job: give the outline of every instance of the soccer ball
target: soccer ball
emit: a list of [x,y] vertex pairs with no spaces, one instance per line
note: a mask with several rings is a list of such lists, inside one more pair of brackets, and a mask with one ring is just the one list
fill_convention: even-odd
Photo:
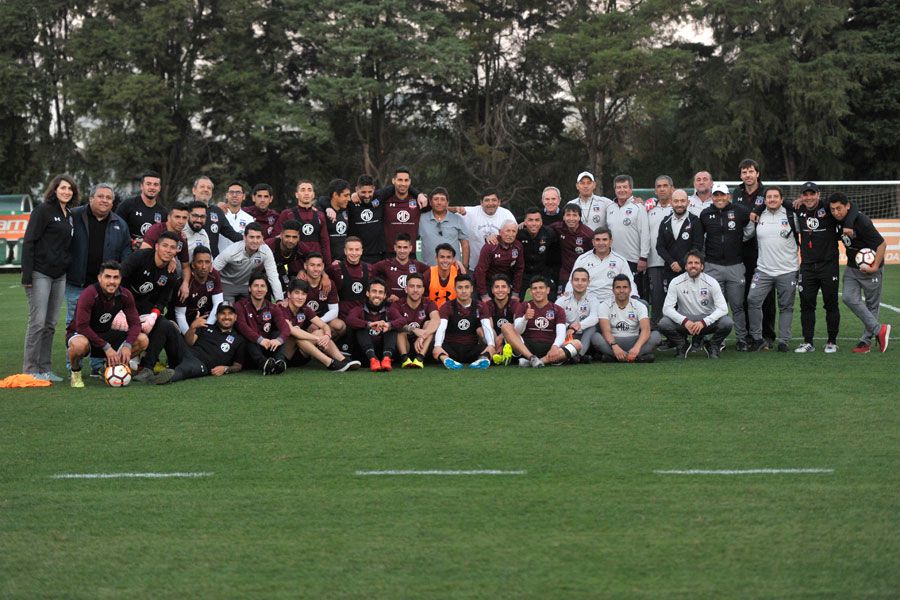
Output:
[[855,261],[858,267],[864,265],[870,266],[874,265],[875,260],[876,256],[875,252],[871,249],[867,248],[863,248],[858,251],[855,257]]
[[132,372],[129,365],[121,365],[107,366],[103,374],[103,379],[106,384],[111,387],[123,387],[128,385],[132,378]]

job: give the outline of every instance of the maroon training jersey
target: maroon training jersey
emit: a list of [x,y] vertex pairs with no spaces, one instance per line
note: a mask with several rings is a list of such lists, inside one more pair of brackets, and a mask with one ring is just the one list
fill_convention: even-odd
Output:
[[417,260],[410,260],[405,264],[401,264],[395,257],[377,262],[373,267],[375,275],[387,280],[387,296],[395,295],[401,300],[405,299],[406,295],[406,280],[408,275],[415,273],[424,274],[429,269],[428,265]]
[[189,293],[186,299],[183,301],[176,299],[175,307],[186,307],[186,319],[188,324],[192,323],[197,316],[201,314],[208,314],[212,307],[212,300],[214,295],[223,293],[220,274],[213,268],[208,275],[207,280],[201,283],[193,276],[189,284]]
[[[306,303],[294,314],[290,308],[279,305],[274,305],[277,312],[279,322],[296,326],[307,332],[316,314]],[[290,335],[288,330],[287,334]]]
[[241,334],[250,343],[257,343],[259,338],[272,339],[280,338],[283,340],[290,336],[289,331],[281,319],[277,317],[276,305],[264,299],[261,305],[257,310],[249,296],[239,299],[235,307],[237,316],[236,327]]
[[556,338],[557,325],[566,325],[566,314],[564,309],[554,303],[549,302],[541,308],[537,307],[533,301],[520,303],[515,314],[516,318],[523,317],[529,307],[535,310],[534,317],[526,322],[526,328],[522,336],[524,340],[552,344]]
[[70,337],[76,333],[85,336],[93,347],[104,348],[107,343],[100,335],[110,331],[114,319],[120,311],[124,312],[129,327],[125,341],[130,344],[134,343],[141,331],[140,317],[133,296],[129,290],[121,287],[111,296],[107,296],[100,288],[99,283],[95,283],[83,289],[77,301],[75,316],[68,325],[66,337]]
[[406,300],[399,301],[392,304],[389,313],[391,327],[396,330],[403,329],[410,330],[423,327],[433,311],[437,311],[438,309],[435,303],[429,300],[423,298],[420,302],[418,307],[411,307]]
[[274,232],[276,223],[279,217],[279,213],[269,208],[270,209],[261,210],[254,205],[254,206],[245,207],[243,210],[252,216],[255,220],[263,229],[264,238],[269,238],[275,235]]
[[569,278],[576,259],[584,253],[593,251],[592,241],[593,237],[593,231],[581,222],[574,232],[567,227],[562,221],[550,225],[559,236],[561,262],[558,282],[565,283]]
[[392,252],[397,235],[407,232],[414,243],[417,238],[421,211],[415,198],[410,194],[407,199],[402,200],[392,195],[384,204],[385,238],[386,247]]
[[[167,226],[165,222],[153,224],[143,236],[143,242],[147,243],[152,248],[154,247],[162,233],[167,230]],[[186,263],[190,262],[187,240],[183,232],[179,232],[181,240],[177,244],[178,258],[181,263]]]
[[457,344],[465,344],[478,345],[480,342],[477,330],[480,325],[480,315],[477,302],[473,301],[469,307],[462,307],[458,300],[447,301],[441,308],[439,312],[441,319],[447,319],[448,323],[445,335],[445,341]]
[[281,248],[281,242],[280,238],[270,238],[265,241],[266,244],[272,251],[283,290],[286,289],[289,282],[304,268],[304,257],[299,250],[299,246],[295,247],[292,251],[285,253]]
[[481,303],[480,310],[481,318],[489,318],[495,331],[499,333],[501,326],[508,323],[512,324],[514,323],[516,311],[520,303],[518,300],[510,298],[504,307],[500,308],[493,299],[489,299]]
[[389,321],[389,307],[386,302],[377,308],[375,308],[366,303],[365,305],[357,306],[352,309],[347,317],[346,322],[347,326],[355,330],[366,329],[375,344],[382,336],[384,333],[367,328],[369,323],[379,321]]
[[274,236],[280,234],[284,223],[289,220],[299,221],[301,225],[300,238],[298,245],[298,252],[304,256],[312,252],[318,252],[324,256],[326,266],[331,263],[330,241],[325,221],[326,217],[324,213],[315,208],[307,208],[295,206],[281,211],[273,232]]
[[524,267],[524,247],[520,241],[516,240],[511,244],[507,245],[502,243],[485,245],[481,251],[475,273],[476,286],[478,294],[482,296],[487,295],[491,278],[500,273],[506,274],[512,281],[512,290],[517,291],[521,289]]
[[322,281],[316,286],[310,284],[310,288],[305,305],[314,311],[318,317],[324,316],[327,312],[330,304],[338,304],[339,300],[335,283],[333,281],[330,291],[326,293],[322,288]]

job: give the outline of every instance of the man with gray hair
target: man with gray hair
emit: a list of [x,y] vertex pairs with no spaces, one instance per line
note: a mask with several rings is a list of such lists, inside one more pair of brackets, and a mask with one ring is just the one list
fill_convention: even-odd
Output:
[[497,243],[493,244],[486,244],[481,250],[475,273],[477,292],[483,301],[490,298],[488,284],[495,275],[502,273],[508,276],[512,282],[512,298],[518,300],[525,266],[523,245],[517,238],[518,226],[515,220],[507,220],[500,227]]
[[706,208],[712,204],[712,196],[713,180],[711,174],[707,171],[699,171],[694,175],[693,182],[695,192],[688,199],[689,202],[688,207],[689,212],[697,216]]
[[562,221],[563,216],[563,212],[560,208],[561,198],[561,192],[556,186],[546,186],[542,192],[541,201],[542,206],[541,213],[542,222],[544,226],[549,226],[554,223]]
[[[115,194],[113,187],[106,183],[100,183],[92,189],[88,204],[75,207],[71,212],[73,227],[73,235],[69,246],[71,259],[66,275],[65,293],[67,306],[66,325],[70,323],[74,317],[78,298],[84,288],[96,282],[102,262],[111,260],[122,262],[132,251],[131,239],[128,225],[119,215],[112,211]],[[92,364],[99,369],[103,359],[97,359]],[[92,376],[97,375],[92,368]]]
[[633,180],[631,176],[623,174],[614,177],[615,201],[608,206],[606,215],[608,227],[612,235],[613,251],[626,258],[634,278],[638,295],[645,299],[649,297],[646,276],[647,262],[650,255],[650,235],[648,215],[643,203],[637,203],[633,195]]
[[[234,230],[225,215],[223,210],[215,203],[211,201],[213,196],[214,184],[208,176],[200,176],[195,181],[192,188],[193,199],[199,201],[207,206],[208,210],[203,228],[209,237],[209,247],[214,257],[220,253],[220,235],[231,242],[240,242],[243,238],[242,234]],[[223,247],[230,244],[226,243]]]
[[593,174],[587,171],[583,171],[576,177],[576,187],[580,195],[568,203],[576,203],[581,210],[581,222],[595,231],[599,227],[607,227],[607,208],[613,204],[612,200],[604,196],[599,196],[594,193],[596,189],[596,182]]

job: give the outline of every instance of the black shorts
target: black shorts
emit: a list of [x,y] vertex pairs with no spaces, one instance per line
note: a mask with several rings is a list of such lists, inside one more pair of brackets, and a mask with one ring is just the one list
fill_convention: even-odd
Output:
[[[111,329],[106,332],[99,334],[101,338],[110,344],[113,350],[117,351],[126,339],[129,332]],[[107,358],[103,348],[97,347],[91,344],[91,349],[90,356],[96,358]],[[67,339],[67,347],[69,341],[74,337],[81,334],[75,333]],[[87,340],[89,341],[86,336],[82,336]]]
[[468,344],[457,344],[449,341],[445,341],[442,347],[449,357],[456,361],[464,364],[468,364],[475,361],[484,353],[486,346],[480,343],[474,345]]
[[549,351],[552,346],[552,343],[534,341],[532,340],[527,340],[523,339],[523,341],[531,353],[540,358],[543,358]]

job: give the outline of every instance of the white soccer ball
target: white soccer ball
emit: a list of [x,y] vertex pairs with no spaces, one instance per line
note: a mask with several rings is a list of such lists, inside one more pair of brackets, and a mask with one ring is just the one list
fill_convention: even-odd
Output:
[[858,267],[864,265],[870,266],[874,265],[876,257],[875,253],[872,249],[868,248],[863,248],[858,251],[855,257],[855,261]]
[[111,387],[123,387],[128,385],[132,378],[132,371],[128,365],[116,365],[114,366],[107,366],[103,374],[103,379],[106,384]]

